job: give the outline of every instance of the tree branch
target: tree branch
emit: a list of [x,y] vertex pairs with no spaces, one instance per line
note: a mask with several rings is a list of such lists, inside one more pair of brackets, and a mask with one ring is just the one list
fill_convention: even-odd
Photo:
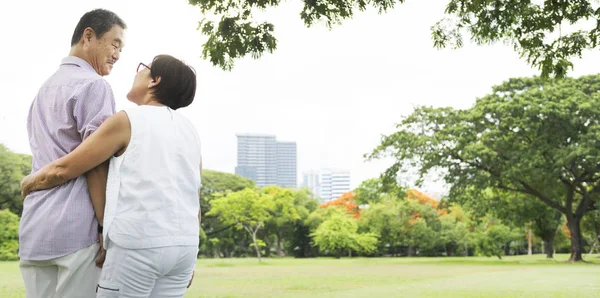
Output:
[[495,177],[499,180],[499,186],[504,189],[509,190],[516,191],[532,195],[538,198],[543,202],[549,206],[565,214],[569,211],[562,206],[541,193],[527,183],[521,180],[517,180],[525,189],[514,189],[506,187],[502,182],[500,174],[495,172],[491,169],[482,165],[466,161],[461,157],[454,153],[451,153],[451,156],[462,162],[474,167],[479,170],[484,171]]
[[592,210],[592,208],[593,202],[590,197],[589,199],[589,194],[585,194],[587,195],[584,195],[576,210],[575,215],[577,218],[581,218],[587,212]]
[[235,224],[231,224],[231,225],[225,227],[221,229],[207,233],[205,234],[208,236],[210,236],[221,232],[229,229],[235,226]]
[[[527,193],[537,197],[549,206],[565,214],[570,211],[556,202],[547,197],[525,182],[521,180],[517,181],[523,186]],[[567,199],[568,201],[568,197],[567,195]]]

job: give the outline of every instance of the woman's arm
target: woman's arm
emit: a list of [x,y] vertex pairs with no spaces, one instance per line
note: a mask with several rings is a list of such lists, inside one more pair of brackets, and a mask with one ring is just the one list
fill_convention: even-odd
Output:
[[89,194],[95,213],[97,219],[100,226],[103,226],[103,219],[105,206],[107,181],[109,166],[109,159],[98,166],[89,171],[85,174],[87,181]]
[[54,187],[82,175],[107,160],[116,153],[127,147],[131,136],[131,127],[126,113],[122,111],[110,117],[92,134],[81,143],[77,148],[67,155],[46,165],[37,172],[24,178],[21,184],[23,197],[27,196],[30,192]]

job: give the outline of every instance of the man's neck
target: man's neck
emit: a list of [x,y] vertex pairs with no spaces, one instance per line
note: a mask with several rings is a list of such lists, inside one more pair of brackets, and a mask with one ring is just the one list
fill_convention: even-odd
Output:
[[82,50],[76,45],[72,47],[69,53],[69,56],[74,56],[86,61],[88,61],[87,57],[86,56]]

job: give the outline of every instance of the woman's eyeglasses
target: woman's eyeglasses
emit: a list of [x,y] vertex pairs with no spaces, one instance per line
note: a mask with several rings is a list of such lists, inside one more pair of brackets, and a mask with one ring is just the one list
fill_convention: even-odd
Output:
[[145,68],[149,69],[150,71],[151,69],[151,67],[150,67],[145,64],[140,62],[137,68],[136,72],[139,72]]

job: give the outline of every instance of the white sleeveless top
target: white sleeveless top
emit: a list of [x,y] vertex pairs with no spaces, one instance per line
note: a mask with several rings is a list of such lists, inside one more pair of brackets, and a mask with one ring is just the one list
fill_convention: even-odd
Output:
[[200,140],[194,127],[188,119],[167,107],[147,106],[140,106],[126,110],[131,126],[131,138],[127,149],[121,156],[111,158],[108,177],[103,234],[106,248],[112,242],[126,249],[140,249],[170,246],[199,246],[199,204],[198,191],[201,185],[200,169],[201,157]]

